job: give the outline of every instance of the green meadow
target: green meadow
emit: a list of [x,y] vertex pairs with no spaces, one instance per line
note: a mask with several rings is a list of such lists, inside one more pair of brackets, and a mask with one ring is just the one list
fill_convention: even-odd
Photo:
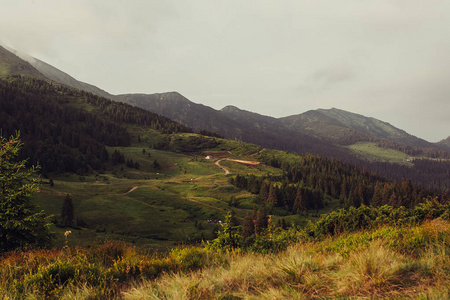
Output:
[[370,161],[380,161],[400,164],[402,165],[413,166],[413,164],[410,160],[411,156],[396,150],[385,148],[380,147],[375,144],[377,143],[364,143],[360,142],[362,143],[357,143],[353,145],[347,147],[354,152],[359,156]]
[[[187,153],[153,149],[148,146],[162,137],[152,131],[138,131],[135,138],[141,140],[130,147],[108,147],[109,154],[117,150],[126,158],[140,165],[138,169],[128,167],[124,164],[110,165],[102,172],[94,172],[85,176],[67,173],[51,176],[53,187],[48,179],[42,178],[40,191],[33,201],[48,214],[56,224],[51,226],[56,235],[55,246],[63,246],[64,242],[63,232],[71,228],[57,227],[58,219],[61,213],[62,204],[67,194],[73,201],[75,216],[78,226],[74,226],[72,243],[83,246],[89,245],[96,241],[114,239],[161,249],[169,248],[180,243],[190,243],[214,238],[221,227],[216,221],[223,221],[228,211],[233,210],[240,221],[259,203],[256,195],[237,188],[229,183],[229,177],[238,174],[253,174],[259,176],[267,174],[281,174],[280,169],[262,165],[253,167],[225,160],[220,163],[232,173],[227,175],[216,163],[217,159],[206,159],[206,155],[213,155],[217,153],[228,158],[254,160],[253,156],[262,149],[256,146],[233,141],[222,140],[218,147],[198,152]],[[290,223],[305,223],[305,217],[297,215],[284,215],[285,219]],[[187,138],[193,134],[180,134],[178,138]],[[159,167],[155,168],[154,161],[158,161]]]

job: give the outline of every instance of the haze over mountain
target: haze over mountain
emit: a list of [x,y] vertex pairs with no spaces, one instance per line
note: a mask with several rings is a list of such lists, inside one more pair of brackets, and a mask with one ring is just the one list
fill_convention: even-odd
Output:
[[[416,137],[385,122],[372,118],[334,108],[330,109],[320,109],[279,119],[242,110],[234,106],[227,106],[218,111],[203,105],[194,103],[178,93],[167,93],[146,95],[142,94],[117,95],[118,100],[149,110],[168,117],[194,129],[198,131],[203,130],[213,131],[227,138],[235,139],[258,144],[268,147],[280,148],[286,150],[302,152],[315,151],[323,155],[329,155],[333,152],[338,153],[347,152],[336,145],[350,145],[360,142],[384,142],[385,147],[408,149],[412,152],[411,147],[431,149],[440,146]],[[334,157],[341,157],[341,155],[330,155]],[[386,141],[392,143],[386,146]],[[311,144],[315,144],[314,150]]]
[[188,126],[198,132],[206,130],[207,131],[216,133],[226,138],[248,142],[271,148],[294,151],[301,153],[308,152],[331,156],[343,157],[348,155],[347,150],[336,146],[322,139],[286,128],[278,119],[238,109],[238,107],[228,106],[219,111],[207,106],[201,104],[197,104],[189,100],[180,94],[175,92],[163,93],[146,95],[144,94],[135,94],[117,95],[118,100],[132,105],[137,106],[167,117],[184,125]]
[[[253,143],[264,147],[299,153],[310,153],[340,160],[365,169],[373,171],[390,178],[398,180],[409,178],[418,184],[438,190],[446,189],[448,161],[440,162],[422,158],[448,158],[450,149],[442,143],[432,144],[417,138],[382,121],[337,109],[323,109],[283,118],[274,118],[243,110],[233,106],[227,106],[220,110],[192,102],[177,92],[156,94],[128,94],[114,96],[106,94],[109,98],[134,105],[177,121],[207,135],[216,133],[228,138]],[[79,82],[70,76],[47,64],[30,60],[53,80],[45,76],[30,64],[2,48],[3,55],[1,76],[19,75],[56,82],[64,85],[77,86],[91,92],[102,95],[102,90]],[[411,162],[411,156],[418,161]],[[151,126],[159,127],[156,123]],[[393,150],[386,151],[389,147]]]
[[388,123],[369,117],[367,117],[335,108],[330,109],[320,109],[306,112],[302,114],[285,117],[280,119],[286,127],[298,130],[302,130],[311,134],[332,140],[339,144],[346,145],[361,141],[368,140],[375,138],[383,139],[387,139],[415,147],[434,147],[431,143],[411,135],[406,132],[395,127]]
[[[114,100],[114,96],[103,90],[93,85],[79,81],[74,78],[68,74],[44,62],[29,55],[16,50],[9,47],[5,48],[20,58],[27,62],[47,78],[53,81],[84,91],[92,93],[98,96],[104,97],[109,99]],[[30,76],[34,77],[31,73]]]
[[210,107],[192,102],[177,92],[150,94],[134,94],[112,95],[92,85],[82,82],[44,62],[12,49],[1,48],[2,58],[2,75],[17,74],[29,76],[41,79],[44,78],[103,97],[137,106],[170,118],[197,131],[205,131],[217,133],[227,138],[258,144],[263,146],[302,153],[309,152],[337,158],[344,158],[350,155],[349,150],[340,146],[354,144],[358,142],[371,142],[389,141],[393,143],[386,146],[386,142],[384,146],[405,151],[403,147],[434,148],[448,149],[443,143],[433,144],[409,134],[383,121],[338,109],[320,109],[282,118],[276,118],[242,110],[234,106],[227,106],[220,110],[216,110]]
[[5,76],[14,74],[32,77],[35,78],[43,79],[46,77],[41,73],[29,63],[20,58],[4,48],[0,45],[0,76]]

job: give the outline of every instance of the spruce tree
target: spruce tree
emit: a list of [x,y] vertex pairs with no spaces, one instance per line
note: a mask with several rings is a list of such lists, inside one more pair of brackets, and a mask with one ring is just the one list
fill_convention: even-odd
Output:
[[267,199],[267,203],[274,205],[272,206],[277,206],[278,202],[277,195],[276,196],[276,191],[277,189],[275,185],[271,184],[269,190],[269,191]]
[[255,229],[254,220],[251,213],[249,211],[243,221],[242,237],[244,240],[249,237],[253,235],[255,233]]
[[69,195],[68,193],[64,200],[61,213],[62,224],[65,226],[69,226],[69,227],[73,226],[74,214],[74,210],[72,200]]
[[18,135],[7,139],[0,134],[0,253],[17,249],[22,249],[45,246],[49,244],[51,240],[51,235],[49,231],[49,224],[43,211],[38,212],[34,206],[30,203],[32,195],[38,191],[38,178],[32,178],[33,173],[37,171],[38,167],[33,166],[27,169],[25,166],[27,160],[15,161],[22,146]]
[[263,230],[267,228],[268,224],[268,218],[265,206],[263,204],[262,207],[257,213],[255,223],[255,232],[256,234],[260,234]]

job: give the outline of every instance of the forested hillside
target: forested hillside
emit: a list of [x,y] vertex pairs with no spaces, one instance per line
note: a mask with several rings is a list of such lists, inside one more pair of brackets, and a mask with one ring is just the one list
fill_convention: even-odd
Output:
[[42,166],[43,172],[75,172],[79,174],[86,174],[90,168],[98,170],[102,168],[102,164],[110,158],[105,146],[129,146],[131,139],[130,134],[124,125],[129,124],[136,124],[166,133],[181,132],[189,132],[188,128],[156,114],[121,103],[116,102],[57,84],[50,83],[46,81],[18,76],[13,76],[0,81],[0,126],[5,137],[20,131],[25,147],[21,155],[25,158],[30,157],[30,163],[35,164],[39,162]]
[[419,186],[414,186],[410,180],[403,180],[399,183],[388,180],[372,172],[368,172],[353,166],[345,164],[333,159],[327,159],[314,155],[307,155],[297,156],[284,154],[280,152],[264,151],[258,157],[263,163],[282,170],[282,175],[268,175],[258,177],[254,175],[237,175],[231,179],[232,184],[259,196],[264,202],[272,206],[281,208],[292,213],[306,213],[311,210],[316,210],[324,208],[325,204],[338,199],[342,207],[358,207],[362,205],[378,206],[387,205],[394,207],[413,207],[431,197],[438,197],[439,201],[445,203],[450,200],[449,195],[439,194],[425,190]]

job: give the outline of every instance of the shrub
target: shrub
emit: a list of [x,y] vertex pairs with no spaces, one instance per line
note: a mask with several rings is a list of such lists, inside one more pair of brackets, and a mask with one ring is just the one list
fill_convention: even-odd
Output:
[[413,209],[407,209],[404,207],[395,208],[387,205],[379,207],[370,207],[363,205],[358,208],[352,207],[332,212],[322,217],[315,223],[310,223],[305,230],[311,236],[317,238],[321,238],[328,235],[334,235],[361,230],[368,230],[377,228],[381,226],[389,225],[402,226],[419,224],[426,220],[433,219],[440,217],[447,218],[450,216],[450,204],[443,204],[439,203],[435,200],[429,200],[424,203],[422,203]]
[[178,249],[176,248],[171,250],[170,257],[181,271],[188,271],[192,270],[199,269],[205,266],[207,261],[207,252],[205,249],[197,248],[190,248]]

